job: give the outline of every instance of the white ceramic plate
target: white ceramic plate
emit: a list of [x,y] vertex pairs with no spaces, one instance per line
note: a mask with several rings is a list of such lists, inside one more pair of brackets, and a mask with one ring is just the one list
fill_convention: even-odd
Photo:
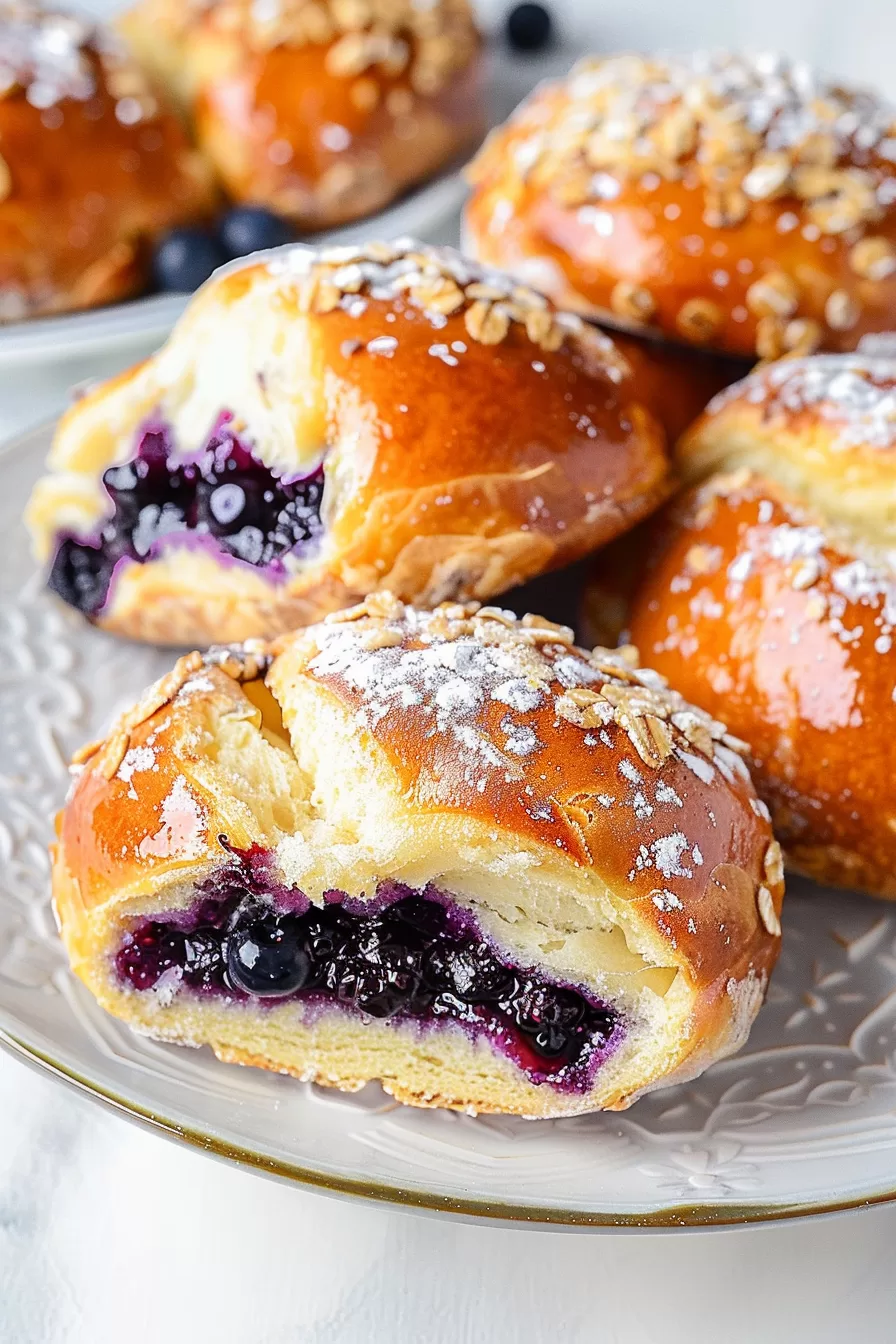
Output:
[[746,1051],[692,1083],[649,1096],[625,1113],[546,1122],[460,1116],[399,1107],[374,1086],[351,1098],[252,1069],[221,1064],[206,1050],[187,1050],[142,1039],[100,1009],[67,969],[50,908],[47,853],[53,815],[66,793],[66,758],[75,746],[98,735],[114,713],[171,663],[170,655],[125,643],[93,630],[43,592],[20,520],[25,498],[47,450],[52,427],[44,426],[0,450],[0,1041],[113,1106],[199,1147],[271,1174],[334,1191],[414,1206],[526,1223],[596,1226],[702,1225],[767,1220],[896,1198],[896,908],[795,883],[787,902],[783,958]]
[[[122,354],[122,362],[157,347],[165,338],[189,300],[188,294],[161,294],[87,311],[0,325],[0,371],[47,362],[63,362],[87,355],[99,356],[111,351]],[[456,166],[379,213],[343,227],[298,239],[312,245],[335,244],[373,238],[389,239],[408,234],[426,240],[454,241],[457,230],[457,217],[466,194],[466,183]],[[491,124],[501,123],[538,80],[567,69],[576,54],[559,47],[537,57],[519,58],[497,44],[488,53],[485,79]]]
[[[0,370],[45,361],[63,361],[75,355],[98,354],[113,349],[125,352],[131,347],[150,350],[162,342],[189,301],[189,294],[161,294],[87,311],[0,325]],[[381,213],[354,224],[298,240],[316,245],[349,242],[359,238],[387,238],[405,235],[431,237],[458,213],[467,189],[459,172],[455,171],[439,177]]]

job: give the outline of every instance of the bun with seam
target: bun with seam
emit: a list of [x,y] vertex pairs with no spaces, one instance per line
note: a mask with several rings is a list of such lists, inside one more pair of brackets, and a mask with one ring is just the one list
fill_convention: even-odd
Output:
[[896,454],[896,359],[882,338],[854,354],[817,356],[767,366],[716,399],[678,445],[677,468],[689,485],[657,519],[597,563],[585,600],[588,634],[629,639],[686,696],[725,720],[750,745],[752,769],[791,868],[825,882],[892,899],[896,896],[896,815],[879,783],[889,777],[896,738],[896,575],[893,568],[896,516],[891,506]]

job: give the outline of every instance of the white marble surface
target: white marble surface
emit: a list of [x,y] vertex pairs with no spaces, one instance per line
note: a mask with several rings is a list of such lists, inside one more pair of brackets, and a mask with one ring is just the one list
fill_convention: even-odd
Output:
[[[571,1234],[472,1226],[338,1201],[269,1182],[142,1131],[0,1054],[0,1344],[142,1344],[161,1340],[267,1344],[417,1344],[586,1344],[679,1344],[722,1340],[729,1344],[832,1344],[857,1337],[864,1344],[890,1344],[896,1335],[892,1265],[896,1206],[822,1220],[722,1233]],[[635,0],[627,5],[566,0],[566,34],[597,47],[736,43],[787,48],[857,79],[874,81],[896,95],[896,14],[890,0],[756,0],[732,6],[701,0]],[[105,367],[76,359],[51,369],[20,369],[0,375],[0,436],[45,417],[60,407],[67,384],[122,363],[112,356]],[[482,8],[493,16],[505,6],[488,0]],[[93,9],[109,10],[109,0],[94,0]]]

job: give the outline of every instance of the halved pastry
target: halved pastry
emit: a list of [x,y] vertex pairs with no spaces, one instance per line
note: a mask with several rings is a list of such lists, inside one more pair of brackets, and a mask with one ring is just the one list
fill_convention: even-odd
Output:
[[426,605],[450,598],[484,598],[583,555],[634,523],[668,494],[668,464],[662,428],[639,400],[628,366],[608,339],[505,276],[483,271],[454,252],[404,241],[323,251],[295,248],[221,273],[200,292],[160,353],[79,401],[61,421],[46,475],[37,483],[27,513],[40,555],[51,561],[50,587],[103,627],[150,641],[202,644],[276,634],[310,622],[381,587]]
[[282,640],[274,658],[262,644],[188,655],[96,744],[79,754],[80,772],[59,823],[53,883],[61,930],[74,969],[106,1009],[159,1039],[212,1047],[220,1059],[258,1065],[350,1091],[376,1078],[400,1100],[419,1105],[544,1117],[626,1106],[646,1090],[691,1076],[743,1044],[779,950],[781,857],[734,740],[622,652],[577,650],[568,628],[467,603],[423,613],[381,593],[363,605]]
[[678,449],[678,470],[693,484],[658,517],[598,561],[585,600],[589,636],[630,639],[678,690],[712,713],[724,714],[733,731],[750,745],[754,782],[769,808],[789,866],[822,881],[896,900],[896,809],[886,784],[896,767],[896,510],[896,350],[879,344],[848,355],[817,356],[770,365],[720,395],[683,438]]

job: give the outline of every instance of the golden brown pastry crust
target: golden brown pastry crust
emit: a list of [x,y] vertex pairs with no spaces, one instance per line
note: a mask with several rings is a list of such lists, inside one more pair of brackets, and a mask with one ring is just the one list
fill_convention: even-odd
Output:
[[674,445],[686,429],[690,427],[714,397],[749,373],[750,362],[662,341],[650,340],[629,333],[611,331],[613,342],[632,369],[633,383],[643,401],[662,423],[670,444]]
[[745,356],[853,349],[863,333],[890,329],[896,321],[896,171],[893,110],[869,94],[843,89],[782,58],[700,54],[664,58],[629,55],[586,59],[563,81],[542,85],[506,124],[492,134],[470,170],[474,188],[466,213],[466,246],[485,262],[502,265],[564,306],[588,316]]
[[174,0],[142,0],[119,21],[122,32],[151,70],[182,101],[192,119],[199,145],[212,161],[228,194],[235,200],[263,203],[304,229],[315,230],[346,222],[377,211],[410,185],[430,175],[475,143],[486,129],[479,41],[467,0],[439,0],[424,7],[402,0],[365,0],[361,5],[340,0],[282,0],[264,11],[248,0],[225,0],[189,7]]
[[[53,892],[72,965],[107,1009],[159,1036],[212,1045],[220,1055],[350,1089],[376,1076],[403,1101],[543,1116],[627,1105],[640,1091],[693,1073],[742,1044],[780,946],[781,857],[745,769],[723,727],[685,704],[623,654],[575,650],[570,631],[538,618],[455,604],[422,614],[383,593],[352,612],[284,639],[267,673],[263,648],[253,651],[249,673],[232,654],[222,664],[191,654],[100,742],[79,755],[80,772],[59,825]],[[164,1001],[122,988],[110,960],[133,919],[187,907],[196,881],[222,863],[221,832],[230,845],[273,852],[283,880],[319,903],[334,888],[368,901],[387,878],[454,891],[516,960],[613,994],[627,1016],[626,1044],[600,1068],[588,1093],[571,1096],[531,1082],[506,1060],[452,1032],[429,1035],[425,1052],[410,1028],[354,1032],[341,1021],[306,1022],[295,1004],[279,1006],[274,1017],[179,996]],[[265,679],[242,683],[258,667]]]
[[189,143],[180,122],[111,34],[86,21],[12,0],[0,2],[0,322],[94,306],[132,296],[146,286],[153,240],[170,226],[206,218],[215,200],[209,170]]
[[610,636],[613,624],[686,696],[721,717],[750,745],[757,788],[768,804],[789,865],[817,879],[893,899],[896,895],[896,816],[881,785],[896,763],[896,652],[893,648],[896,584],[891,558],[896,529],[891,500],[896,451],[896,362],[859,353],[847,356],[822,356],[770,366],[720,396],[679,445],[680,470],[693,481],[724,469],[681,495],[657,522],[624,543],[625,551],[600,561],[585,605],[588,635]]
[[484,598],[581,556],[616,535],[658,504],[669,490],[663,430],[640,401],[627,365],[607,338],[503,277],[482,272],[449,250],[402,243],[314,255],[304,250],[223,273],[200,292],[160,354],[80,400],[61,421],[46,476],[37,486],[27,513],[42,556],[50,555],[58,533],[91,534],[108,506],[100,481],[106,468],[133,456],[138,431],[150,416],[167,422],[180,449],[194,452],[226,409],[260,461],[283,472],[303,475],[324,461],[323,536],[319,549],[293,565],[283,583],[246,564],[223,566],[209,552],[169,550],[148,563],[125,566],[98,623],[123,634],[176,644],[214,642],[269,635],[312,621],[381,587],[426,605],[450,598]]

